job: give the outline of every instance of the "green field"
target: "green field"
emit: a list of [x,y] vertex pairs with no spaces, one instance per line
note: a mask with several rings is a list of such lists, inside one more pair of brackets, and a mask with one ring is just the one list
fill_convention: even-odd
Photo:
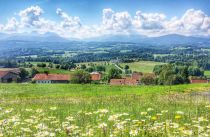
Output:
[[85,64],[87,68],[88,67],[89,67],[93,65],[98,66],[96,65],[101,65],[105,67],[105,73],[106,75],[111,68],[116,68],[113,63],[104,61],[100,61],[98,62],[89,62],[77,63],[77,65]]
[[206,71],[205,70],[204,75],[210,78],[210,71]]
[[[0,133],[1,136],[74,136],[88,136],[107,137],[111,135],[124,137],[131,136],[145,136],[149,137],[154,136],[168,136],[169,134],[172,136],[198,136],[198,134],[208,135],[209,131],[209,120],[210,102],[209,97],[203,95],[204,93],[208,93],[210,90],[210,84],[197,84],[173,86],[120,86],[98,85],[84,85],[62,84],[48,84],[44,85],[32,84],[0,84],[0,124],[1,128]],[[198,131],[197,124],[203,131]],[[195,93],[199,93],[201,95],[196,95]]]
[[36,69],[40,72],[38,73],[43,73],[47,71],[49,74],[71,74],[74,72],[72,71],[61,69],[47,68],[36,67],[38,68]]
[[153,72],[153,69],[155,65],[159,65],[164,64],[164,63],[149,61],[139,61],[141,62],[126,63],[120,63],[120,66],[125,67],[123,66],[128,65],[132,71],[136,71],[145,73],[149,73]]

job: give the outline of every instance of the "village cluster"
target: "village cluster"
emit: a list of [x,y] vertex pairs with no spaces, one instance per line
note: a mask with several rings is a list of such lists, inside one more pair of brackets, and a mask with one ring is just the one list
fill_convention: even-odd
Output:
[[[71,78],[72,78],[71,74],[53,74],[43,73],[39,73],[34,76],[34,77],[27,81],[34,81],[34,83],[41,84],[60,83],[71,83]],[[118,78],[110,79],[109,82],[110,85],[141,85],[142,83],[141,81],[142,77],[147,76],[154,78],[157,76],[153,73],[147,73],[137,72],[133,72],[133,73],[127,76],[120,78]],[[18,82],[18,79],[20,75],[20,69],[16,68],[3,68],[5,69],[0,69],[0,82],[3,83],[7,83]],[[102,81],[103,74],[99,72],[92,72],[90,73],[91,79],[91,81],[97,81],[100,83],[101,79]],[[190,78],[190,82],[191,84],[196,83],[210,83],[210,79],[202,79]]]

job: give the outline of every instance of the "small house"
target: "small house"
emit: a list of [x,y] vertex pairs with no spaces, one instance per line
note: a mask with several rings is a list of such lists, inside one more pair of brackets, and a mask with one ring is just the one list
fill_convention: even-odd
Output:
[[69,83],[70,79],[70,75],[62,74],[36,74],[33,79],[36,83],[42,84],[57,83]]
[[97,81],[101,80],[102,76],[102,74],[98,72],[94,72],[90,73],[91,77],[92,82],[93,81]]

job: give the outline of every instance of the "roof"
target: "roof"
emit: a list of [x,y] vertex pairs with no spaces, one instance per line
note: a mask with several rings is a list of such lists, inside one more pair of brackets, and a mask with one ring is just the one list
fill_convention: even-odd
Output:
[[9,73],[12,73],[18,75],[18,73],[13,71],[9,71],[3,70],[4,71],[0,70],[0,76],[1,78],[5,76]]
[[70,75],[62,74],[36,74],[33,79],[34,80],[70,80]]
[[3,77],[9,73],[9,71],[0,71],[0,77]]

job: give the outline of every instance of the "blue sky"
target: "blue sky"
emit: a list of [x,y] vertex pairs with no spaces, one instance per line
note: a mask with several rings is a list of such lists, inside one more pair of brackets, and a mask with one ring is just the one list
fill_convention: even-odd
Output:
[[[113,34],[119,34],[144,33],[148,35],[154,34],[159,35],[170,33],[182,33],[186,35],[192,35],[196,33],[200,35],[209,35],[210,23],[209,19],[210,13],[210,0],[6,0],[0,0],[0,31],[10,33],[36,30],[42,32],[49,31],[51,30],[41,30],[37,24],[49,23],[53,26],[58,26],[52,31],[54,32],[67,37],[83,37],[79,33],[95,33],[98,35]],[[20,12],[34,6],[38,6],[42,10],[41,15],[32,17],[34,9],[32,8],[24,17],[20,16]],[[194,16],[197,16],[193,24],[188,21]],[[110,13],[112,17],[102,18]],[[71,35],[74,31],[78,35]],[[60,14],[55,12],[60,9]],[[136,17],[138,11],[141,11],[138,16]],[[168,30],[166,29],[169,27],[173,27]],[[68,33],[61,31],[67,30]],[[32,19],[35,17],[35,23]],[[65,26],[69,28],[61,28]],[[177,29],[181,29],[181,31],[175,30]],[[76,18],[75,17],[79,18],[79,22]],[[80,25],[75,27],[75,24]],[[90,36],[97,36],[92,34]],[[30,20],[30,23],[26,22]],[[198,22],[202,20],[202,23]],[[102,26],[106,26],[103,29]],[[186,20],[183,18],[186,17]],[[104,10],[109,9],[111,10]]]

